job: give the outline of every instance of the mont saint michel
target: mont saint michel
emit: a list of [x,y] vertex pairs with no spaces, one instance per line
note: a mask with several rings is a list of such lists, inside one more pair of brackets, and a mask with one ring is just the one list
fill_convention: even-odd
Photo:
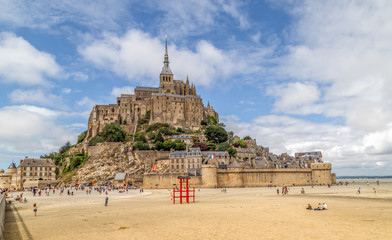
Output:
[[302,1],[169,0],[161,1],[53,1],[1,0],[0,13],[0,240],[137,239],[302,239],[383,240],[392,238],[392,101],[391,60],[392,54],[391,1],[354,1],[350,0]]

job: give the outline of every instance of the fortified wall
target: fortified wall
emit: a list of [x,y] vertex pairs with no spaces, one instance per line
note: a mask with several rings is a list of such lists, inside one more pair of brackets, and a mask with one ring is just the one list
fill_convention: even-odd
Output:
[[[211,165],[202,165],[202,176],[190,176],[190,186],[193,187],[239,187],[264,187],[270,185],[278,185],[276,186],[286,185],[290,186],[297,185],[324,185],[336,183],[336,181],[331,173],[331,163],[312,163],[311,168],[301,169],[302,168],[294,169],[241,169],[237,168],[219,169]],[[144,174],[143,181],[143,188],[171,188],[177,184],[180,173],[150,173]]]

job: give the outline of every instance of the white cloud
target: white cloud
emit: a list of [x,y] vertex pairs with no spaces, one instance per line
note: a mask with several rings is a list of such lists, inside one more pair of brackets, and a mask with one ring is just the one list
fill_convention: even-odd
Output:
[[122,93],[123,94],[134,94],[134,88],[129,86],[126,86],[121,88],[113,87],[113,88],[111,92],[111,95],[115,97],[120,97]]
[[[90,42],[83,46],[79,47],[79,51],[86,60],[91,62],[98,67],[110,70],[121,76],[124,76],[134,82],[142,82],[146,85],[150,85],[155,84],[163,64],[164,47],[163,42],[139,30],[134,29],[129,31],[123,36],[119,37],[114,35],[106,34],[102,40],[97,40]],[[188,49],[179,49],[173,44],[169,44],[168,48],[170,65],[176,79],[181,78],[183,81],[188,75],[191,82],[202,85],[209,85],[219,78],[226,79],[237,74],[249,74],[262,71],[263,67],[259,64],[270,54],[271,49],[263,48],[253,49],[249,48],[237,49],[229,51],[225,51],[217,48],[207,41],[199,41],[196,46],[195,52]]]
[[[289,10],[299,21],[293,25],[291,33],[294,44],[288,47],[289,54],[280,59],[279,66],[276,70],[278,75],[287,79],[296,79],[301,85],[311,81],[322,87],[323,96],[315,95],[311,98],[316,101],[319,96],[319,101],[307,104],[307,108],[330,117],[343,117],[348,125],[366,131],[381,131],[386,128],[388,124],[392,122],[392,101],[390,101],[392,68],[389,63],[392,56],[392,48],[390,44],[392,37],[392,29],[388,20],[392,11],[392,3],[388,1],[372,1],[368,2],[346,1],[327,1],[323,2],[307,1],[293,7]],[[284,113],[292,113],[285,105],[291,101],[282,101],[279,97],[276,105],[278,110]]]
[[320,106],[314,105],[319,99],[321,94],[319,89],[317,85],[313,83],[290,82],[286,84],[278,85],[267,90],[268,95],[276,97],[275,107],[275,111],[279,111],[287,113],[298,114],[303,114],[320,113]]
[[67,94],[71,93],[72,89],[68,88],[64,88],[60,91],[62,91],[62,93]]
[[12,91],[9,95],[9,97],[12,103],[36,104],[37,104],[41,106],[49,106],[57,108],[63,108],[61,109],[67,108],[63,102],[63,101],[62,97],[55,95],[47,93],[40,89],[31,90],[27,90],[17,89]]
[[84,97],[79,101],[77,103],[78,105],[86,108],[87,109],[92,109],[95,104],[97,104],[97,103],[88,97]]
[[48,84],[46,77],[57,77],[61,70],[60,66],[56,63],[55,58],[50,54],[40,51],[35,48],[28,42],[22,38],[11,33],[1,32],[0,35],[0,81],[8,83],[15,83],[25,85],[44,85]]
[[7,153],[35,153],[39,154],[46,153],[56,150],[69,139],[72,143],[75,139],[75,133],[70,132],[66,127],[56,124],[56,120],[60,115],[60,113],[46,108],[26,105],[19,106],[9,106],[0,108],[0,125],[2,126],[0,129],[0,152]]

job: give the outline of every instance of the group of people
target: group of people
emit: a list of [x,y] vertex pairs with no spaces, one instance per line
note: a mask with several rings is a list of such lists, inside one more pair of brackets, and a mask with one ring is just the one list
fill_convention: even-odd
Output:
[[309,203],[306,209],[309,210],[316,210],[314,211],[321,210],[327,210],[328,208],[326,203],[320,204],[322,203],[318,203],[318,207],[313,209],[311,205]]

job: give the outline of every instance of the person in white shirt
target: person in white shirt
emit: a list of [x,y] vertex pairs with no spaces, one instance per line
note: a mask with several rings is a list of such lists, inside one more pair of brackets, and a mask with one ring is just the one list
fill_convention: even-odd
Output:
[[328,208],[326,203],[323,203],[323,210],[327,210]]

